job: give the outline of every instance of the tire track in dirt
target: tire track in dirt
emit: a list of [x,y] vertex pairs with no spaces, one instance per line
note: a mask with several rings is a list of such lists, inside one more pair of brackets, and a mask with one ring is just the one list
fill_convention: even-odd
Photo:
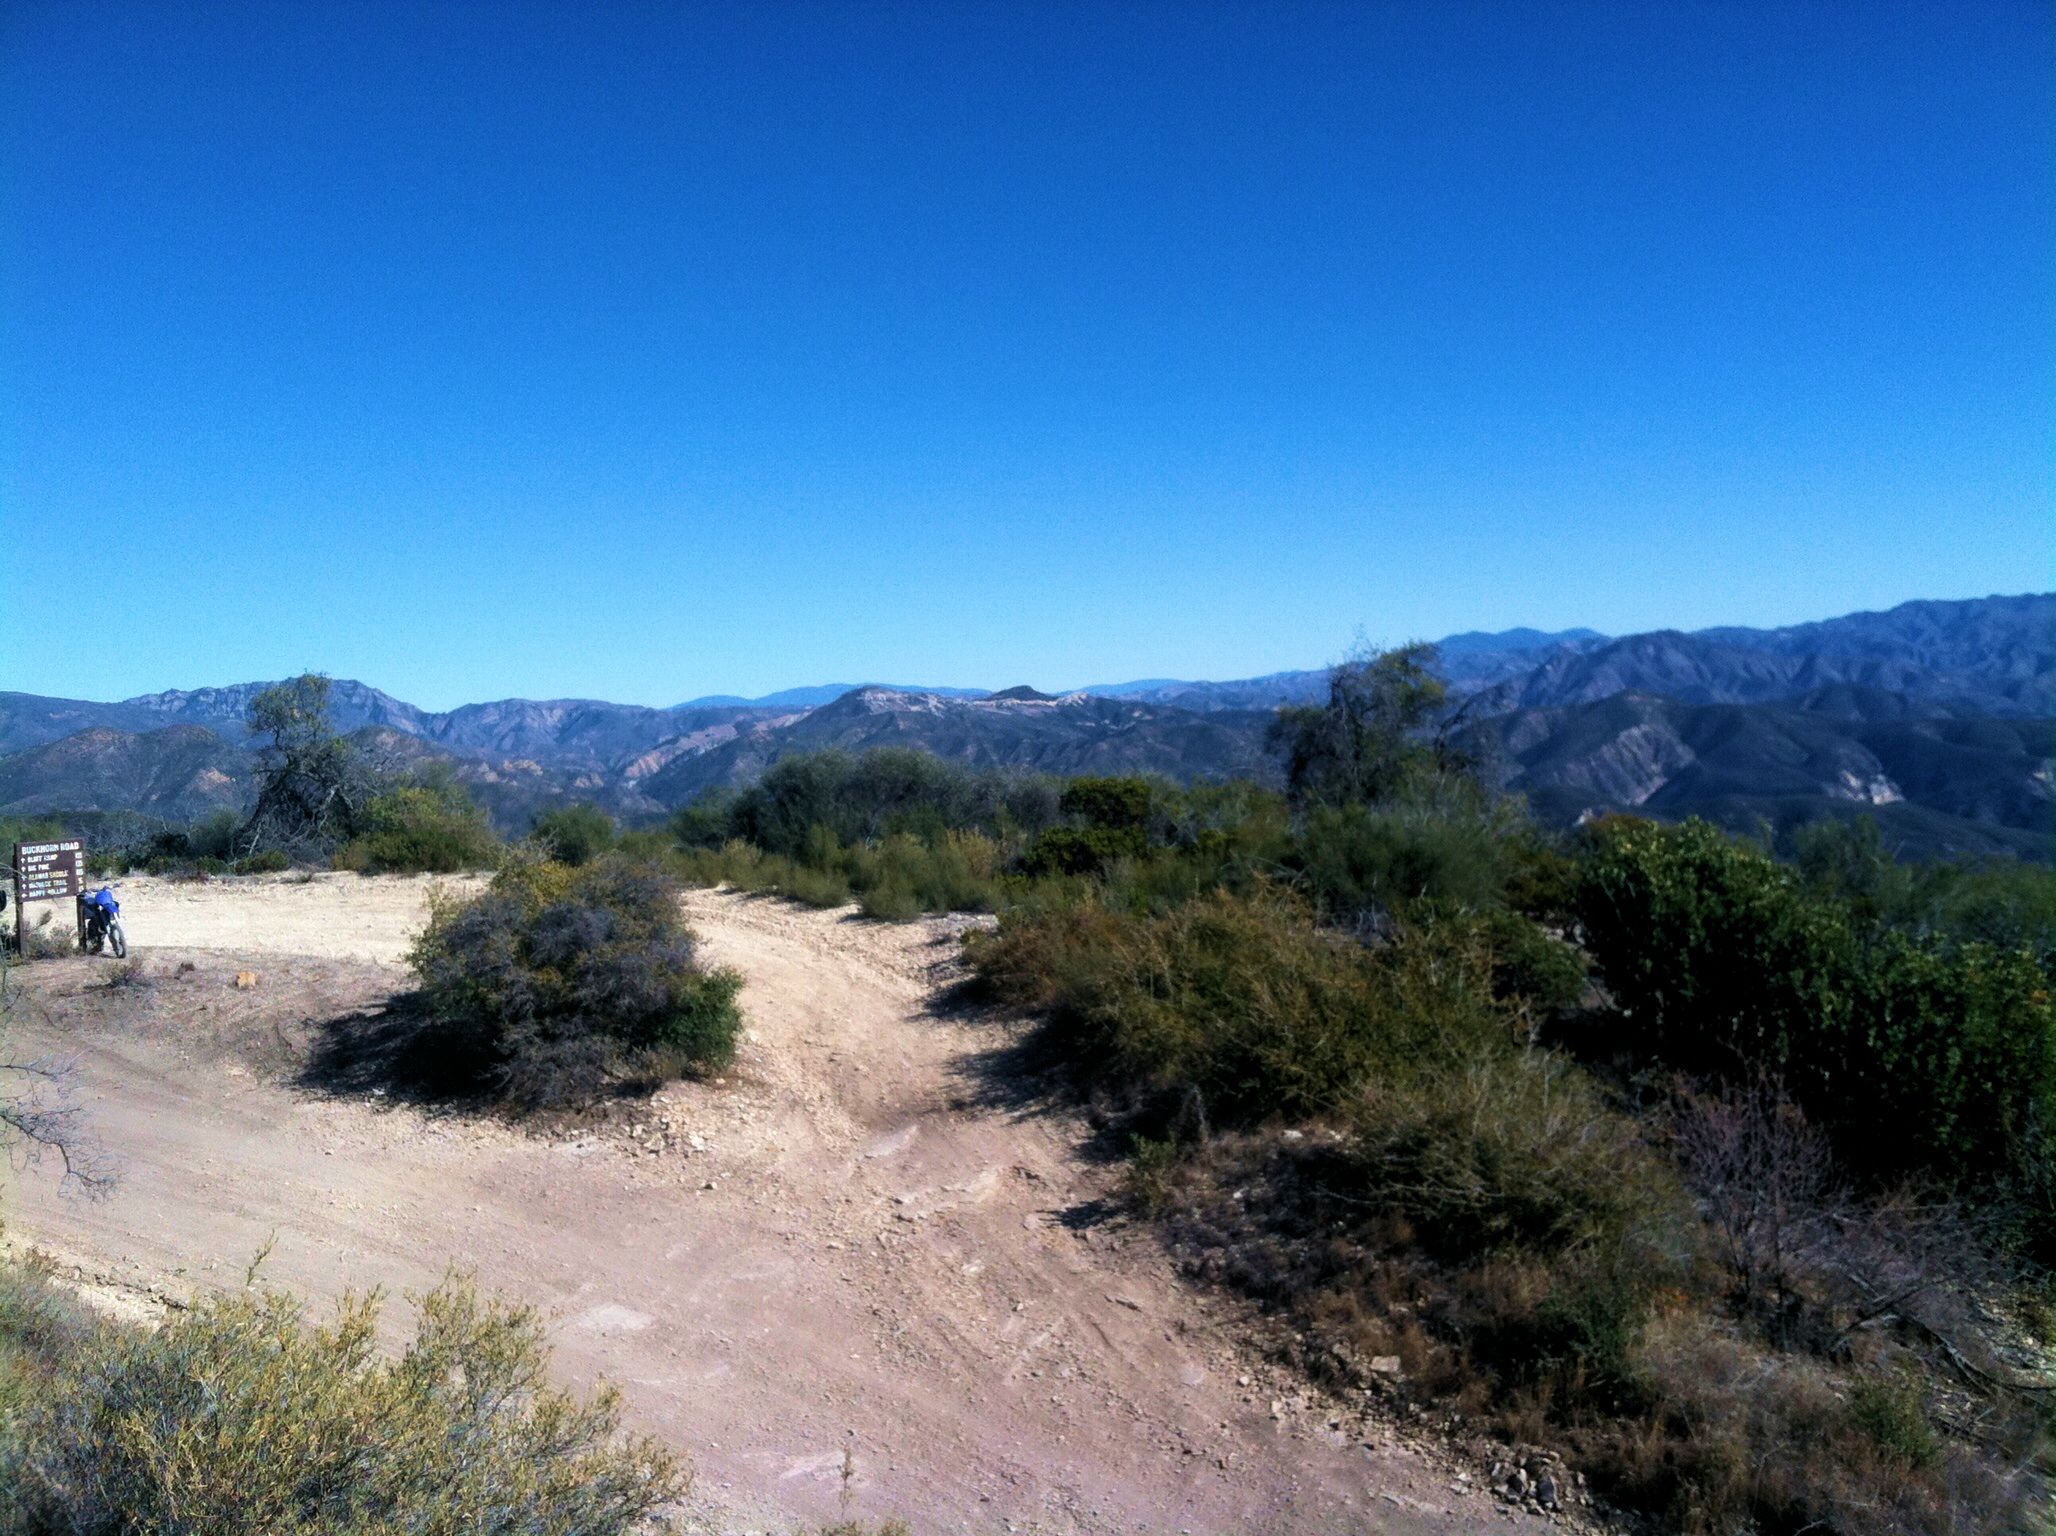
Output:
[[[725,1083],[673,1085],[623,1123],[550,1138],[461,1117],[294,1089],[277,1068],[278,1042],[307,1043],[301,1000],[369,1004],[406,983],[395,964],[424,907],[426,883],[327,877],[312,883],[240,882],[166,892],[139,880],[122,892],[138,954],[155,983],[128,1005],[82,959],[33,968],[32,1044],[76,1049],[85,1104],[126,1177],[106,1202],[67,1200],[45,1172],[22,1183],[14,1224],[106,1284],[228,1285],[275,1234],[267,1278],[316,1298],[375,1284],[419,1290],[453,1264],[550,1311],[559,1374],[620,1383],[635,1425],[687,1451],[700,1472],[694,1499],[711,1524],[899,1514],[921,1531],[1508,1533],[1540,1525],[1452,1491],[1449,1474],[1395,1438],[1313,1403],[1271,1411],[1295,1389],[1247,1353],[1236,1309],[1178,1282],[1148,1232],[1105,1217],[1115,1175],[1089,1157],[1089,1128],[1068,1109],[1039,1102],[1007,1070],[1011,1025],[932,1007],[954,961],[956,929],[939,921],[890,927],[729,893],[693,893],[686,902],[708,959],[743,971],[749,1031],[740,1064]],[[295,904],[290,920],[266,922],[263,907],[278,897]],[[259,969],[258,992],[231,989],[237,968]]]

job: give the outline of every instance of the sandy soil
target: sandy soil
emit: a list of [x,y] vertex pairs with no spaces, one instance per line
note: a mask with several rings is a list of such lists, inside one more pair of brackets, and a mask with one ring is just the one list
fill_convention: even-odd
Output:
[[132,946],[160,950],[182,948],[275,953],[332,959],[359,959],[399,966],[422,925],[429,896],[439,889],[461,896],[481,886],[480,877],[386,876],[367,878],[341,872],[184,881],[137,875],[114,883],[124,926]]
[[550,1311],[560,1375],[621,1384],[635,1425],[682,1448],[698,1468],[697,1513],[731,1531],[805,1518],[899,1515],[920,1531],[1509,1533],[1542,1523],[1502,1511],[1387,1427],[1313,1396],[1251,1352],[1247,1317],[1176,1279],[1149,1233],[1112,1215],[1113,1171],[1092,1156],[1090,1129],[1018,1067],[1010,1025],[935,1007],[957,949],[947,923],[887,927],[730,894],[696,893],[688,904],[710,959],[742,969],[750,1033],[740,1068],[721,1084],[675,1085],[619,1122],[540,1136],[306,1074],[319,1046],[407,983],[395,964],[419,923],[430,882],[346,876],[183,885],[135,879],[120,894],[147,986],[107,986],[111,963],[74,958],[31,966],[19,1030],[33,1048],[74,1052],[84,1104],[123,1175],[113,1196],[90,1202],[65,1195],[47,1164],[23,1180],[10,1221],[99,1291],[175,1301],[195,1286],[234,1284],[268,1241],[267,1278],[315,1298],[373,1284],[420,1290],[453,1264]]

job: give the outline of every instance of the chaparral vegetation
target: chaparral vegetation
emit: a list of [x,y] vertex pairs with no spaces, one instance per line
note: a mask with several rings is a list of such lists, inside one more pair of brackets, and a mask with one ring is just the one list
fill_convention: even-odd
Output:
[[900,750],[785,758],[745,791],[704,798],[673,822],[682,873],[893,919],[943,909],[997,913],[967,944],[981,986],[1037,1019],[1088,1095],[1133,1138],[1135,1196],[1190,1268],[1273,1309],[1306,1371],[1555,1452],[1608,1501],[1688,1532],[2000,1531],[2048,1499],[2056,1207],[2056,873],[2011,861],[1901,864],[1863,819],[1819,823],[1776,850],[1709,826],[1613,817],[1558,835],[1529,820],[1450,739],[1433,654],[1415,646],[1337,668],[1326,704],[1282,711],[1275,730],[1285,788],[979,774]]
[[[1607,816],[1564,832],[1536,822],[1458,742],[1432,651],[1413,646],[1336,668],[1326,702],[1278,712],[1274,784],[1041,775],[964,767],[908,748],[787,755],[742,789],[705,793],[661,827],[624,827],[595,806],[558,806],[508,844],[448,776],[375,772],[324,726],[319,688],[303,680],[252,710],[271,741],[256,809],[161,837],[144,862],[220,869],[317,860],[360,871],[497,869],[481,895],[438,904],[414,954],[427,1040],[443,1069],[514,1109],[553,1108],[727,1064],[739,1038],[738,977],[699,964],[677,885],[730,885],[888,922],[948,911],[992,914],[964,940],[977,990],[1030,1019],[1082,1098],[1132,1147],[1132,1201],[1190,1272],[1259,1303],[1297,1367],[1325,1382],[1552,1459],[1502,1469],[1534,1501],[1558,1503],[1562,1476],[1659,1528],[1705,1533],[2000,1532],[2049,1506],[2056,1306],[2056,872],[2016,861],[1905,862],[1857,815],[1754,841],[1707,824]],[[416,1380],[357,1351],[362,1312],[327,1328],[262,1297],[213,1307],[150,1343],[99,1344],[89,1382],[14,1381],[16,1456],[43,1470],[45,1509],[103,1509],[110,1497],[183,1499],[179,1456],[226,1457],[272,1413],[309,1415],[307,1473],[273,1467],[281,1511],[325,1487],[330,1425],[373,1411],[396,1426],[456,1410]],[[538,1509],[565,1488],[624,1512],[671,1474],[613,1433],[611,1408],[540,1396],[489,1432],[509,1457],[537,1435],[563,1452],[530,1468]],[[189,1404],[198,1379],[248,1383],[247,1421],[163,1422],[164,1441],[93,1449],[137,1393]],[[420,1350],[525,1338],[523,1322],[454,1291],[431,1303]],[[375,1454],[335,1507],[401,1511],[414,1498],[469,1498],[460,1480],[432,1493]],[[18,1330],[63,1333],[61,1317],[18,1303]],[[242,1351],[226,1377],[207,1356]]]

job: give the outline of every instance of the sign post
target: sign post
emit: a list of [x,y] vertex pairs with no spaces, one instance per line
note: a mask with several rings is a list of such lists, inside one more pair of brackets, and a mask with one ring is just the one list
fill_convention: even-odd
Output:
[[13,867],[16,895],[16,922],[15,947],[18,954],[26,954],[26,906],[30,900],[73,900],[77,923],[76,900],[83,892],[84,856],[82,840],[74,839],[56,842],[16,844]]

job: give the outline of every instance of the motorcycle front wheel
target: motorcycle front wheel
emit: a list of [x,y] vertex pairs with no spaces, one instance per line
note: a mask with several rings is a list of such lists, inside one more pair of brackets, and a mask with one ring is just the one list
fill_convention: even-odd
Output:
[[114,920],[109,925],[107,933],[108,942],[116,958],[126,958],[128,953],[125,933],[119,920]]

